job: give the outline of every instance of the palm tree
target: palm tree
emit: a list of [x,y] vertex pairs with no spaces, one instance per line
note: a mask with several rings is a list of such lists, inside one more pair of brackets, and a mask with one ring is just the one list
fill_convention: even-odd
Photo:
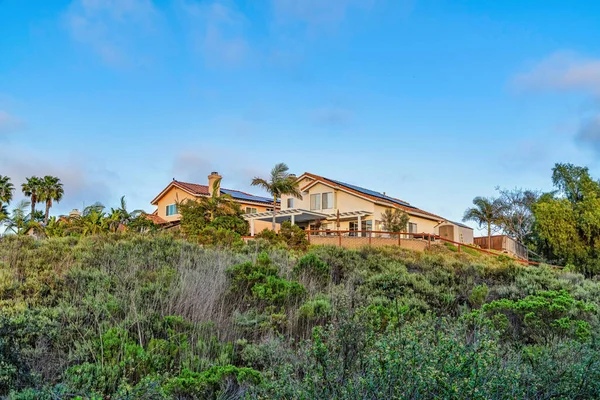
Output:
[[273,205],[272,228],[274,232],[276,228],[276,221],[277,199],[281,197],[281,195],[290,195],[300,199],[302,198],[296,178],[288,173],[289,167],[284,163],[278,163],[273,167],[268,181],[261,178],[255,177],[252,182],[252,186],[257,186],[261,187],[273,196]]
[[30,224],[30,221],[27,217],[26,210],[29,206],[29,202],[23,200],[18,203],[16,208],[13,209],[11,216],[8,220],[7,229],[19,235],[26,233],[27,229]]
[[488,235],[488,249],[491,249],[491,240],[492,226],[497,224],[501,219],[503,208],[502,202],[498,199],[487,198],[483,197],[477,197],[472,200],[475,207],[467,208],[463,217],[463,221],[472,221],[477,223],[481,229],[481,227],[486,226]]
[[53,201],[60,202],[64,194],[63,184],[61,183],[59,178],[51,176],[46,176],[41,180],[40,187],[40,191],[38,196],[40,202],[45,202],[44,225],[48,225],[49,211],[53,204]]
[[22,184],[22,191],[24,195],[30,197],[31,211],[31,215],[33,219],[35,212],[35,206],[40,200],[42,180],[35,176],[31,176],[33,177],[26,178],[27,182]]
[[134,210],[130,212],[127,209],[127,205],[125,200],[125,196],[122,196],[120,200],[120,207],[116,209],[111,209],[111,214],[114,212],[118,213],[119,217],[119,222],[125,225],[143,213],[143,210]]
[[0,175],[0,211],[4,205],[9,204],[13,197],[14,185],[10,182],[10,178],[8,176],[4,176]]
[[220,186],[221,180],[219,177],[213,184],[213,190],[211,196],[200,198],[200,205],[204,211],[207,221],[212,222],[216,217],[226,215],[235,215],[237,210],[239,212],[239,204],[234,202],[232,196],[228,194],[220,193]]

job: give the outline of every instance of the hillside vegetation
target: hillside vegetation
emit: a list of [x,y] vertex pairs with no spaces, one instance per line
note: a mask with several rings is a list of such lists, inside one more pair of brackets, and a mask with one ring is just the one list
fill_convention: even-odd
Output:
[[587,399],[600,397],[600,358],[597,342],[600,283],[576,273],[544,267],[523,267],[504,257],[492,258],[455,253],[442,246],[423,254],[397,248],[352,250],[330,247],[316,247],[300,253],[261,240],[232,249],[204,247],[165,235],[114,234],[102,236],[53,238],[39,241],[17,235],[0,238],[0,395],[15,399],[171,399],[517,399]]

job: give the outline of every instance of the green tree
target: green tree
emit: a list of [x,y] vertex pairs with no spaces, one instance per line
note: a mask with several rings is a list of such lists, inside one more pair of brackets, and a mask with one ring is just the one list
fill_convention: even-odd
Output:
[[97,202],[89,206],[84,209],[81,216],[71,218],[68,230],[67,228],[68,233],[80,234],[84,236],[97,235],[109,230],[109,222],[106,217],[105,208],[102,204]]
[[540,193],[533,190],[527,190],[519,188],[511,189],[498,189],[500,194],[499,200],[502,204],[499,222],[501,229],[508,235],[522,243],[527,243],[531,242],[535,220],[533,213],[533,207],[540,197]]
[[474,207],[469,208],[464,212],[463,221],[472,221],[477,223],[480,228],[485,226],[487,228],[488,244],[488,249],[491,249],[491,241],[492,229],[500,222],[503,210],[503,205],[500,200],[496,199],[481,197],[476,197],[473,201]]
[[39,177],[34,176],[26,178],[26,182],[22,184],[22,191],[25,196],[30,197],[31,214],[32,218],[35,214],[35,206],[40,200],[40,196],[42,192],[42,181]]
[[14,233],[18,235],[25,234],[29,225],[30,221],[26,212],[27,208],[30,206],[29,202],[23,200],[17,204],[17,205],[12,211],[10,218],[6,221],[8,221],[6,228]]
[[8,205],[12,201],[14,190],[14,186],[11,182],[10,178],[8,176],[4,176],[0,175],[0,210],[4,206]]
[[538,246],[543,254],[561,264],[572,263],[587,274],[593,274],[600,271],[600,184],[591,177],[587,168],[575,166],[571,164],[556,164],[553,170],[552,180],[558,191],[544,194],[534,206],[533,211],[535,218],[535,232],[539,240]]
[[64,194],[64,189],[62,184],[59,178],[52,176],[46,176],[40,180],[40,184],[38,196],[40,202],[45,202],[44,224],[47,225],[48,224],[49,214],[50,209],[53,205],[54,201],[58,203],[62,198]]
[[234,231],[241,235],[247,235],[248,231],[248,223],[243,217],[243,212],[239,203],[235,202],[229,194],[220,194],[220,179],[214,183],[211,196],[203,197],[196,201],[192,200],[187,200],[177,204],[178,210],[181,215],[181,228],[188,237],[195,237],[204,232],[209,232],[204,229],[210,227],[224,229]]
[[252,180],[252,186],[257,186],[262,188],[270,194],[273,198],[272,230],[275,231],[276,225],[277,200],[283,195],[289,195],[300,199],[302,198],[297,180],[294,176],[288,173],[289,167],[284,163],[278,163],[272,169],[268,180],[262,178],[256,177]]
[[408,214],[399,209],[387,209],[382,213],[381,218],[383,225],[385,231],[392,232],[405,232],[410,218]]

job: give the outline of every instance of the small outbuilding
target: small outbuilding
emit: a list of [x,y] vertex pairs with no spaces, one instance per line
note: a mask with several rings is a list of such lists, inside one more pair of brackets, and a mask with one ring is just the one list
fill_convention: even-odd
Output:
[[469,244],[474,244],[474,232],[473,228],[463,224],[452,221],[446,220],[437,225],[438,234],[441,238],[449,240],[460,243]]

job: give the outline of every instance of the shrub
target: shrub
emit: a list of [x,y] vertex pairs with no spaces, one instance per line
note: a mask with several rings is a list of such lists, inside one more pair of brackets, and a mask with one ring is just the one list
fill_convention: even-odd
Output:
[[249,384],[256,385],[262,380],[259,372],[250,368],[240,368],[229,365],[225,366],[214,366],[203,372],[195,372],[185,369],[178,376],[168,380],[164,387],[165,392],[176,398],[210,399],[223,398],[243,398]]
[[202,245],[221,247],[229,247],[238,248],[242,247],[244,243],[239,234],[231,230],[209,226],[200,230],[198,234],[198,243]]
[[305,288],[297,282],[293,281],[289,281],[279,276],[277,267],[272,262],[268,255],[264,252],[259,255],[256,263],[246,262],[233,267],[228,270],[232,283],[230,290],[231,295],[242,294],[245,300],[263,308],[267,306],[276,306],[281,307],[304,296],[305,292]]
[[309,243],[308,241],[306,232],[302,229],[296,225],[292,225],[289,221],[284,221],[281,225],[279,235],[284,243],[286,243],[289,248],[294,250],[305,251],[308,247]]
[[322,283],[326,283],[329,279],[330,275],[330,270],[329,265],[322,261],[317,255],[313,253],[309,253],[299,259],[293,269],[294,275],[298,277],[305,275],[314,279]]
[[597,311],[595,306],[572,298],[568,292],[562,291],[544,291],[517,301],[505,299],[497,300],[482,306],[482,312],[491,319],[495,327],[503,331],[505,338],[517,341],[524,341],[528,343],[548,343],[561,338],[576,338],[580,340],[588,339],[591,334],[591,326],[589,322]]

